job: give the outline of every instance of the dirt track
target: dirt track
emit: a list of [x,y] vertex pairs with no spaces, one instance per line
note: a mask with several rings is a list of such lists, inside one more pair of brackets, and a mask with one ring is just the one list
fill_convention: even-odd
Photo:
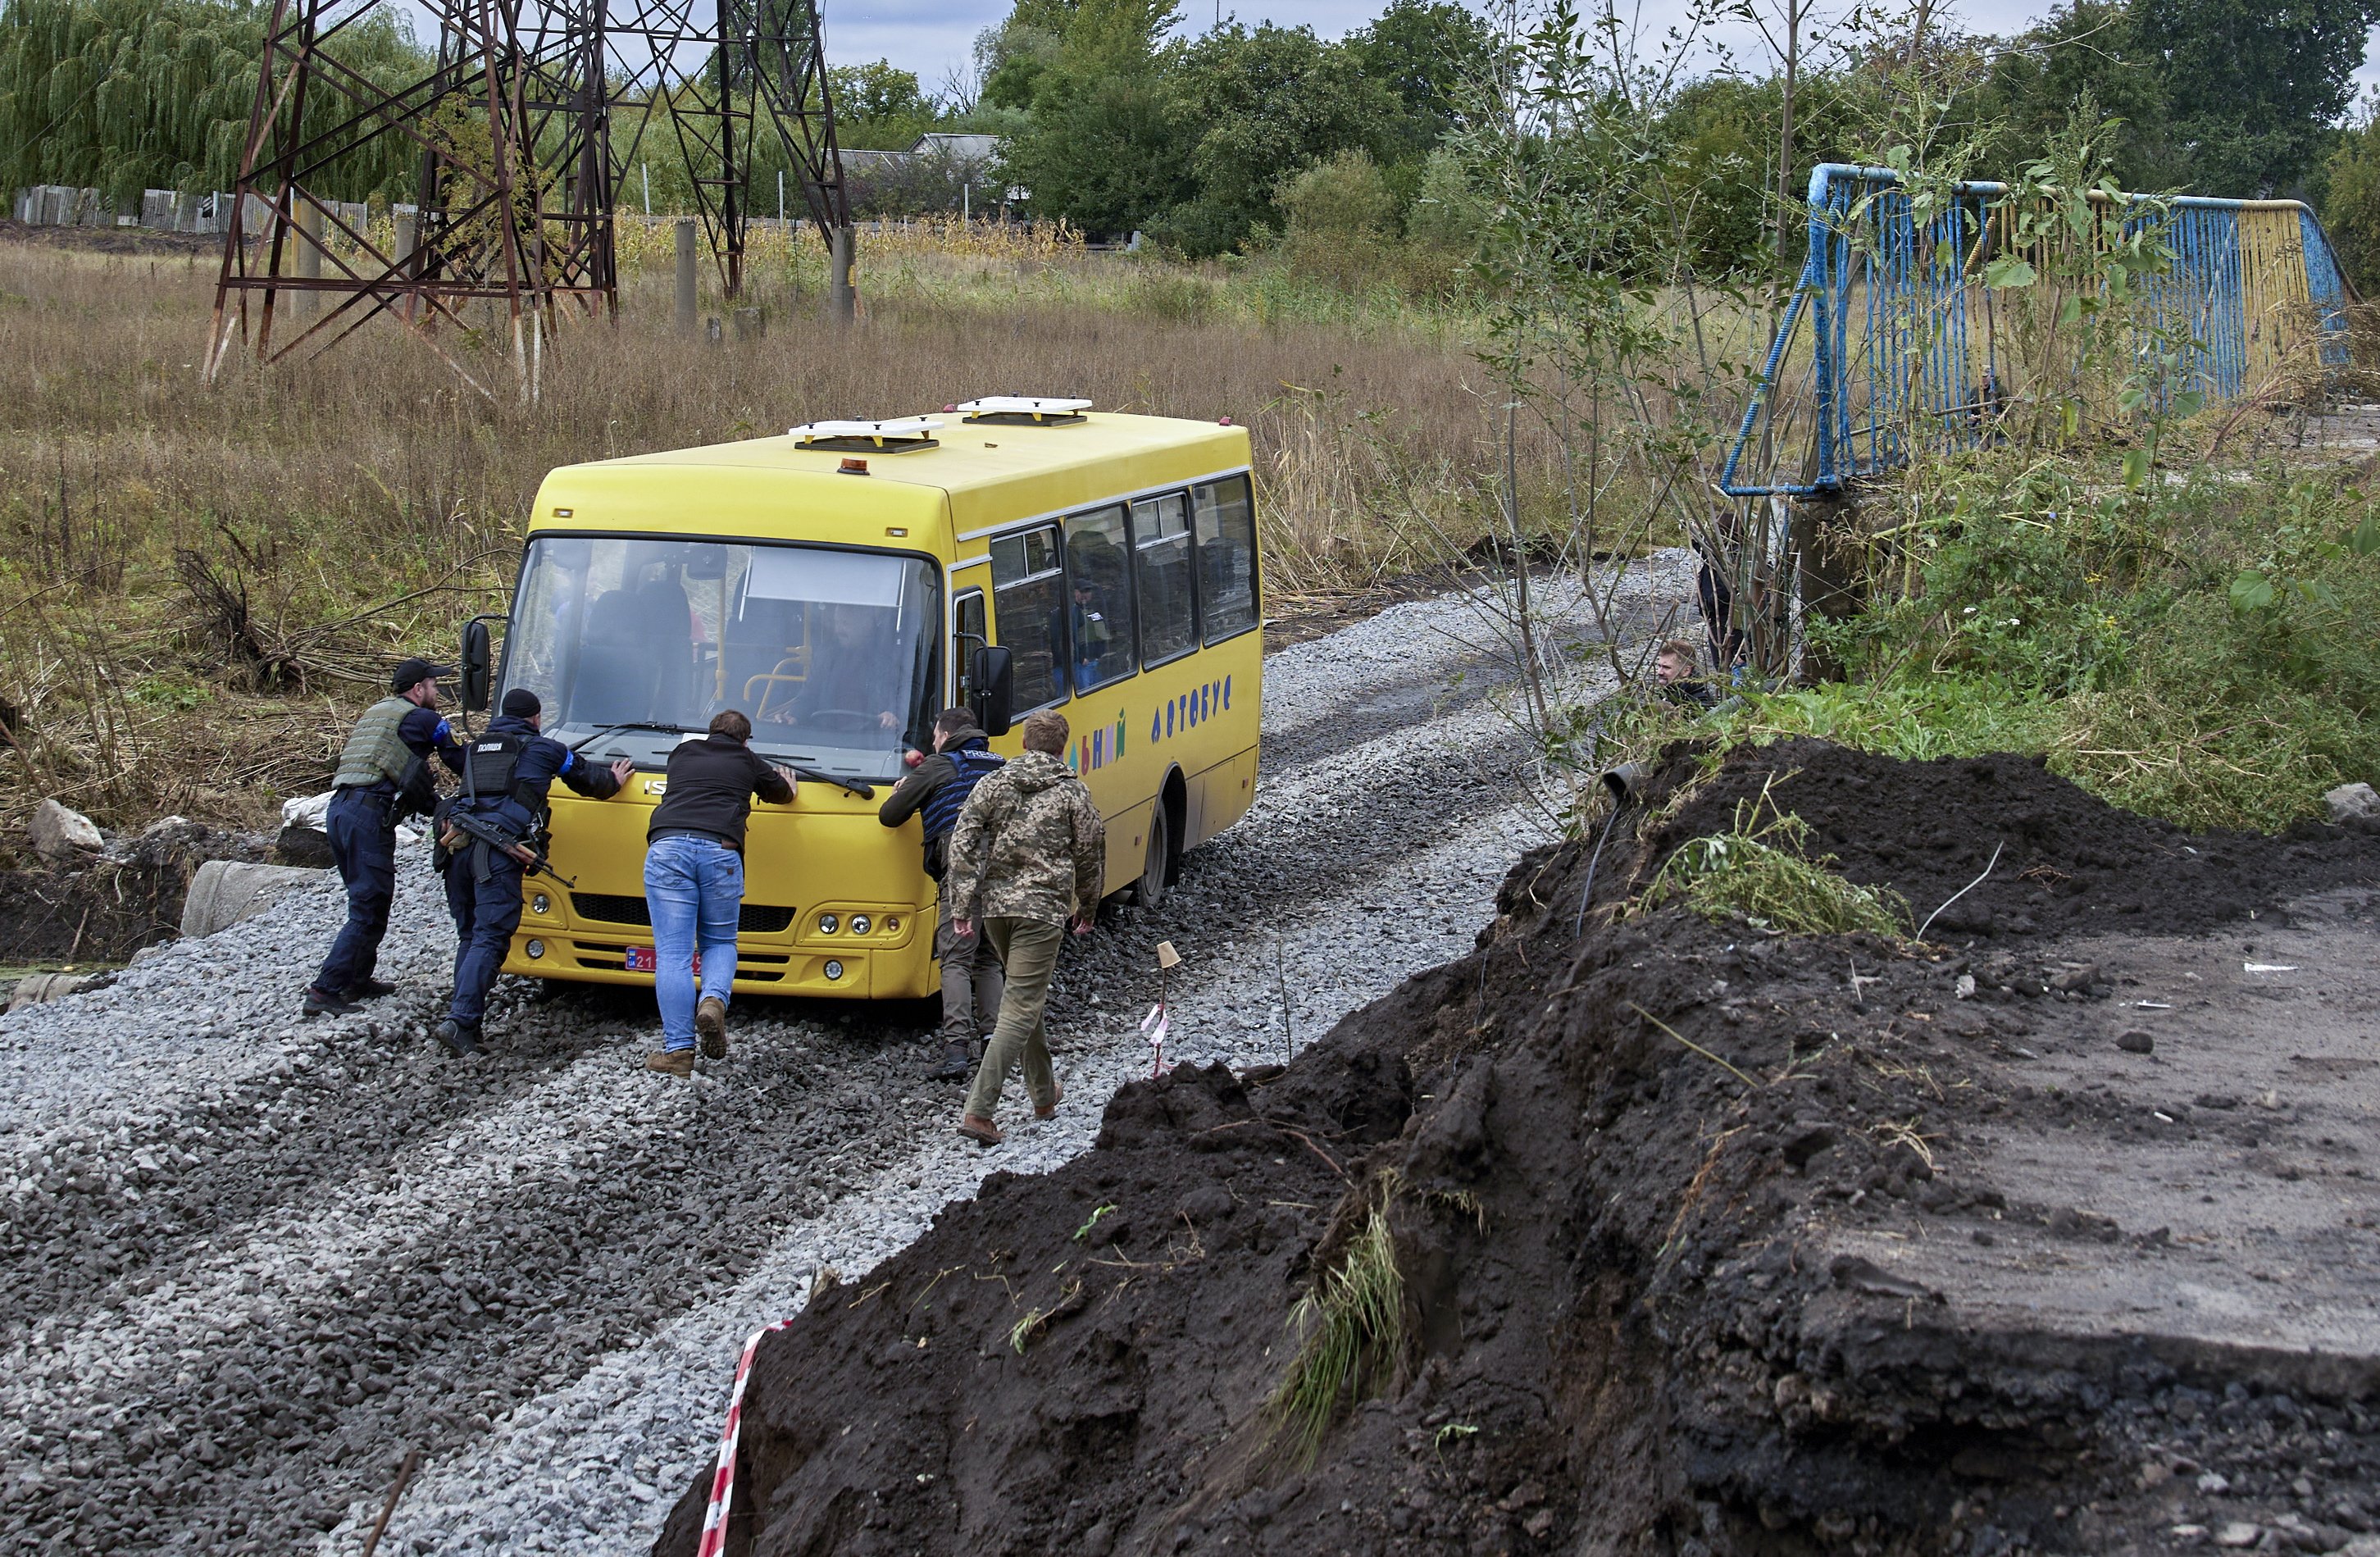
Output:
[[[1572,934],[1587,861],[1575,846],[1533,854],[1509,881],[1482,948],[1356,1014],[1285,1073],[1184,1070],[1117,1097],[1095,1152],[1046,1177],[993,1181],[905,1254],[842,1285],[761,1348],[730,1552],[1348,1551],[1937,1552],[2353,1550],[2380,1518],[2380,1314],[2370,1272],[2380,1251],[2380,1134],[2370,1077],[2380,1069],[2380,837],[2322,828],[2288,839],[2190,838],[2118,815],[2019,760],[1905,766],[1803,744],[1737,760],[1658,833],[1614,840],[1583,938]],[[1631,885],[1773,777],[1777,800],[1814,821],[1854,880],[1897,886],[1925,910],[2003,851],[1966,929],[1915,955],[1868,938],[1782,939],[1670,911],[1609,923]],[[1342,1255],[1380,1207],[1402,1277],[1404,1336],[1304,1468],[1262,1408],[1293,1351],[1292,1302]],[[688,1552],[704,1499],[687,1485],[658,1552]]]
[[[654,1028],[648,999],[585,992],[550,1001],[510,984],[492,1016],[489,1060],[457,1066],[430,1042],[453,942],[431,882],[408,862],[383,970],[403,992],[340,1022],[298,1024],[296,995],[340,913],[334,891],[296,896],[249,926],[170,948],[104,990],[0,1020],[0,1551],[226,1551],[356,1549],[405,1447],[427,1455],[384,1551],[640,1551],[713,1435],[735,1344],[755,1325],[792,1310],[820,1264],[859,1269],[904,1245],[988,1166],[947,1132],[956,1092],[929,1081],[913,1016],[757,1004],[737,1009],[734,1053],[700,1087],[676,1087],[637,1071]],[[1217,1056],[1274,1052],[1282,1040],[1275,957],[1285,956],[1302,1040],[1415,967],[1462,951],[1520,840],[1513,783],[1526,748],[1481,700],[1493,658],[1414,623],[1415,608],[1295,651],[1271,680],[1263,813],[1192,858],[1161,917],[1119,908],[1063,970],[1055,1017],[1062,1076],[1084,1082],[1054,1126],[1024,1130],[1008,1162],[1049,1167],[1087,1144],[1113,1081],[1149,1062],[1132,1028],[1160,936],[1191,958],[1184,1037]],[[1339,712],[1378,690],[1387,700],[1358,726]],[[1383,920],[1398,929],[1393,956],[1374,943]]]

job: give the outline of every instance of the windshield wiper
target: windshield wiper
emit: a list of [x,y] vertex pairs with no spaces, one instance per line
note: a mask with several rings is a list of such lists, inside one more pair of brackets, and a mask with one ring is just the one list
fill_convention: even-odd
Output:
[[[643,731],[682,736],[706,733],[687,726],[662,722],[635,721],[623,723],[605,727],[572,746],[571,749],[579,750],[600,739],[628,731]],[[801,778],[834,785],[862,798],[874,798],[875,786],[867,781],[842,777],[815,768],[788,762],[788,769]]]
[[867,781],[842,777],[809,767],[788,764],[789,769],[801,778],[832,785],[862,798],[874,798],[875,787]]
[[572,745],[571,749],[576,751],[611,736],[631,731],[645,731],[682,736],[704,733],[694,728],[674,724],[638,721],[619,724],[600,729],[594,734]]

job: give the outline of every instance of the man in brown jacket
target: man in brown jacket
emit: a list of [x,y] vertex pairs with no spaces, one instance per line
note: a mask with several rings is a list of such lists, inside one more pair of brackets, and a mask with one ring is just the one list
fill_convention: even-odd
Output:
[[1102,894],[1105,826],[1087,788],[1062,760],[1071,731],[1063,715],[1045,711],[1027,717],[1022,728],[1023,754],[975,785],[951,838],[944,892],[950,896],[953,932],[963,939],[974,932],[977,920],[1006,968],[1006,985],[994,1031],[970,1089],[958,1133],[989,1147],[1003,1140],[993,1120],[1007,1068],[1020,1058],[1036,1118],[1053,1117],[1060,1097],[1050,1065],[1042,1018],[1057,956],[1070,921],[1075,934],[1088,935]]

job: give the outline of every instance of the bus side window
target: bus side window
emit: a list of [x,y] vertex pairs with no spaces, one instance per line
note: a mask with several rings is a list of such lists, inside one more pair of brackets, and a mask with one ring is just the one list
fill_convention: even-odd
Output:
[[989,644],[984,597],[980,590],[971,590],[958,595],[954,602],[953,659],[956,689],[953,706],[972,706],[976,689],[970,679],[974,650]]
[[1191,559],[1190,522],[1186,494],[1174,492],[1134,504],[1132,524],[1139,605],[1143,664],[1154,666],[1195,649],[1197,641]]
[[1057,527],[1046,526],[993,539],[990,546],[1000,643],[1012,653],[1014,708],[1020,713],[1063,700],[1068,696],[1065,626],[1066,589]]
[[1074,688],[1079,693],[1134,674],[1135,657],[1130,556],[1125,505],[1117,504],[1069,517],[1064,523],[1069,582],[1068,629],[1073,650]]
[[1258,618],[1257,548],[1249,477],[1241,474],[1194,487],[1197,562],[1205,641],[1210,645],[1257,626]]

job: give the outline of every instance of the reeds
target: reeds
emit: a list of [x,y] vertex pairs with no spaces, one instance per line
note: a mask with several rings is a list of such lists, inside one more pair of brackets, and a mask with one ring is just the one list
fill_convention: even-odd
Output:
[[[1445,333],[1285,322],[1258,325],[1244,309],[1184,303],[1226,279],[981,225],[880,239],[862,251],[863,320],[846,331],[818,321],[812,238],[755,260],[746,300],[767,310],[766,338],[718,346],[672,334],[669,276],[651,268],[630,274],[619,322],[568,321],[549,335],[538,403],[515,401],[502,322],[488,312],[439,342],[497,395],[484,398],[392,320],[377,321],[324,356],[262,369],[237,352],[212,389],[198,380],[212,297],[213,258],[103,255],[26,245],[0,248],[0,700],[17,711],[0,745],[0,840],[42,795],[56,795],[120,827],[174,809],[205,820],[259,823],[282,796],[322,782],[340,725],[397,656],[447,647],[462,617],[504,607],[529,500],[547,469],[572,461],[765,435],[814,418],[908,413],[988,392],[1082,394],[1111,409],[1237,420],[1252,428],[1277,613],[1403,567],[1395,524],[1415,483],[1456,486],[1484,439],[1469,354]],[[1067,272],[1099,269],[1099,307],[1066,301]],[[1134,311],[1132,286],[1161,303]],[[705,311],[722,308],[706,274]]]

